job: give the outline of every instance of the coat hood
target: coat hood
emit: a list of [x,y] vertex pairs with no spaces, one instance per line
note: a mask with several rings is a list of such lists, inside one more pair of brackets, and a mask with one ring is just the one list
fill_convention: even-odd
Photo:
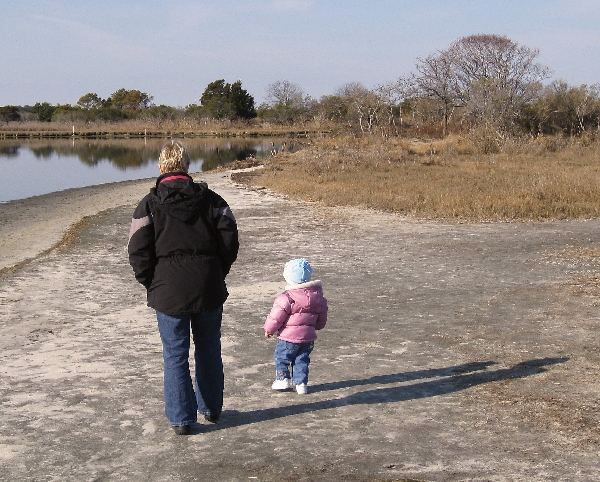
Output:
[[320,280],[316,280],[300,284],[286,286],[286,290],[289,295],[300,308],[311,311],[320,308],[323,300],[323,294],[322,283]]
[[195,183],[191,177],[186,173],[182,172],[163,174],[156,180],[156,187],[151,189],[150,194],[150,203],[153,212],[158,209],[165,214],[176,218],[185,222],[193,221],[201,211],[202,206],[206,204],[208,195],[208,187],[205,182]]

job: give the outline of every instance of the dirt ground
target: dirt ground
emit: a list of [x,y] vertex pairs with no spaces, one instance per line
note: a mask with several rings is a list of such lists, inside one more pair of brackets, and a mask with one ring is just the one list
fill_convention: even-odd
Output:
[[[222,339],[226,381],[225,410],[219,425],[196,424],[190,437],[175,436],[163,414],[161,347],[154,313],[145,304],[145,295],[128,266],[126,246],[132,209],[152,184],[152,179],[74,190],[0,205],[0,480],[47,481],[249,481],[373,481],[396,480],[441,481],[597,481],[600,464],[600,310],[599,265],[593,251],[599,248],[600,220],[527,223],[445,224],[359,210],[292,202],[259,189],[252,190],[230,183],[226,172],[201,176],[231,204],[240,228],[241,254],[228,278],[230,297],[225,306]],[[262,324],[275,296],[283,289],[282,269],[288,258],[308,257],[330,303],[330,315],[313,351],[308,395],[272,392],[274,341],[263,339]]]

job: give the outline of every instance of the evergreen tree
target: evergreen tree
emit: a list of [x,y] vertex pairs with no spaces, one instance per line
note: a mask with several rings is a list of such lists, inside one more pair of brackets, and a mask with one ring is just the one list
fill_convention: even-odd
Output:
[[257,116],[254,104],[254,99],[241,85],[241,80],[238,80],[231,85],[230,90],[230,101],[233,106],[236,117],[244,119],[250,119]]
[[31,108],[31,111],[37,114],[39,121],[45,122],[49,122],[52,120],[52,116],[56,108],[47,102],[42,103],[38,102]]
[[224,79],[219,79],[208,84],[200,99],[201,104],[205,113],[216,119],[233,119],[237,118],[248,119],[256,117],[256,112],[254,106],[254,98],[247,91],[242,88],[240,79],[232,84],[226,83]]
[[0,107],[0,120],[1,120],[7,123],[11,121],[18,121],[21,119],[19,111],[19,107],[15,106],[10,106],[6,106]]

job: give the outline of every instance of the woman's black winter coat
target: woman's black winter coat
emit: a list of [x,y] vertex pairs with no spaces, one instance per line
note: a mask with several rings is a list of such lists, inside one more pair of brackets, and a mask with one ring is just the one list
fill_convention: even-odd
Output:
[[185,172],[163,174],[157,179],[155,188],[140,202],[133,215],[128,246],[129,260],[138,281],[147,288],[148,306],[165,314],[176,315],[214,310],[223,304],[228,295],[225,278],[237,256],[239,245],[236,221],[227,203],[204,183],[196,183]]

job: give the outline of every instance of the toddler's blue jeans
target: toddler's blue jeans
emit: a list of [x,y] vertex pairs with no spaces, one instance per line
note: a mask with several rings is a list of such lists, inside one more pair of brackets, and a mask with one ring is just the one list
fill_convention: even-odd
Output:
[[314,347],[314,342],[304,343],[299,344],[289,342],[279,339],[276,345],[274,355],[276,374],[276,379],[281,380],[287,378],[291,378],[294,385],[306,384],[308,381],[310,359],[310,355]]

